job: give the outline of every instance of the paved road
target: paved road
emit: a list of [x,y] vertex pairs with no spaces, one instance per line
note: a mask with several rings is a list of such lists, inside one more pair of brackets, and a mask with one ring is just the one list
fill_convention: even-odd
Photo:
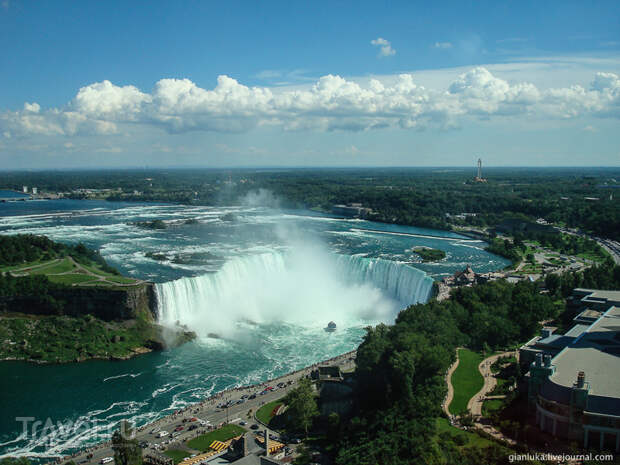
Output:
[[[183,419],[188,419],[194,417],[208,422],[215,427],[227,421],[238,424],[243,421],[247,422],[246,428],[255,423],[254,414],[260,406],[283,397],[296,386],[297,381],[306,376],[318,366],[338,363],[344,371],[355,367],[354,354],[348,353],[327,362],[323,362],[294,373],[288,374],[259,386],[255,386],[224,392],[216,399],[203,402],[185,410],[181,413],[168,416],[141,428],[137,433],[136,438],[140,441],[146,441],[151,445],[144,450],[145,454],[153,450],[155,445],[164,445],[168,447],[176,445],[181,446],[183,442],[209,431],[204,426],[192,431],[186,430],[189,426],[198,422],[187,422],[183,423]],[[77,463],[93,465],[98,463],[103,457],[114,456],[109,443],[105,443],[71,457],[65,457],[62,462],[73,460]],[[278,383],[288,384],[283,388],[274,390],[247,400],[239,404],[235,403],[227,409],[218,408],[217,406],[229,400],[236,402],[244,396],[260,392],[267,386],[276,387]],[[164,430],[171,434],[179,426],[183,426],[184,430],[172,442],[170,436],[157,438],[157,432],[150,433],[155,429],[159,431]],[[89,452],[93,454],[92,459],[85,458]],[[263,426],[259,424],[260,430],[264,430]]]
[[613,258],[616,265],[620,265],[620,244],[616,241],[594,237],[593,239],[599,243]]

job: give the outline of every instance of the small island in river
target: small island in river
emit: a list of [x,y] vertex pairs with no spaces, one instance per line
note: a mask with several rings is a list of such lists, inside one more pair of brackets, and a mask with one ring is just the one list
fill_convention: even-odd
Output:
[[413,252],[417,254],[421,257],[424,262],[430,262],[442,260],[446,257],[446,253],[443,250],[426,247],[417,247],[413,249]]

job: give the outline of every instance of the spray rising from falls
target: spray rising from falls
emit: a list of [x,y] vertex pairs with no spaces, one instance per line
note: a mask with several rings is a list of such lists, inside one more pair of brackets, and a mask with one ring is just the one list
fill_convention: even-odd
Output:
[[313,250],[303,252],[269,253],[240,257],[229,260],[217,273],[182,279],[156,285],[159,319],[163,325],[185,324],[203,336],[212,333],[229,338],[238,336],[238,323],[246,325],[266,325],[279,322],[320,328],[331,320],[337,321],[341,328],[379,322],[391,322],[399,310],[411,304],[428,301],[432,287],[432,279],[423,272],[409,266],[385,260],[333,254]]

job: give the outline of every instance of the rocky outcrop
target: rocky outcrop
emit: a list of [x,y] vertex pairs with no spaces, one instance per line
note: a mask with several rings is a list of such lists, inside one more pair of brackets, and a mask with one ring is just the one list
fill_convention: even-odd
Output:
[[150,320],[154,320],[155,298],[152,283],[143,283],[145,284],[120,289],[90,288],[76,288],[68,290],[66,296],[66,312],[70,314],[88,313],[105,320],[132,319],[142,316]]
[[65,315],[72,316],[91,315],[106,321],[142,318],[153,322],[156,318],[156,298],[152,283],[145,283],[134,286],[112,288],[100,287],[64,287],[51,290],[50,294],[58,305],[54,311],[41,311],[41,306],[37,304],[36,297],[29,296],[8,298],[3,302],[0,310],[30,314]]

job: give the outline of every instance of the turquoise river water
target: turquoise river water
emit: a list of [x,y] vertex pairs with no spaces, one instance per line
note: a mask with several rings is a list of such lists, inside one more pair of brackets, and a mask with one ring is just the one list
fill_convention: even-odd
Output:
[[[448,232],[336,218],[305,211],[290,211],[261,207],[249,202],[245,206],[225,208],[94,201],[53,200],[0,203],[0,234],[41,233],[64,243],[82,243],[99,250],[109,263],[127,275],[156,282],[159,321],[166,326],[182,322],[198,333],[197,340],[184,346],[119,362],[99,361],[47,366],[16,362],[0,362],[0,456],[23,455],[45,458],[67,453],[102,439],[119,420],[130,419],[140,426],[224,389],[263,381],[356,348],[368,325],[393,321],[400,308],[429,299],[433,280],[469,266],[480,272],[502,269],[508,262],[483,250],[484,243]],[[419,246],[441,248],[448,256],[438,263],[423,263],[410,249]],[[44,425],[56,425],[35,436],[22,434],[21,417],[35,418]],[[143,229],[131,223],[156,219],[164,220],[168,227],[162,230]],[[339,328],[330,334],[323,329],[333,319]],[[157,260],[147,256],[148,252],[166,255]]]

